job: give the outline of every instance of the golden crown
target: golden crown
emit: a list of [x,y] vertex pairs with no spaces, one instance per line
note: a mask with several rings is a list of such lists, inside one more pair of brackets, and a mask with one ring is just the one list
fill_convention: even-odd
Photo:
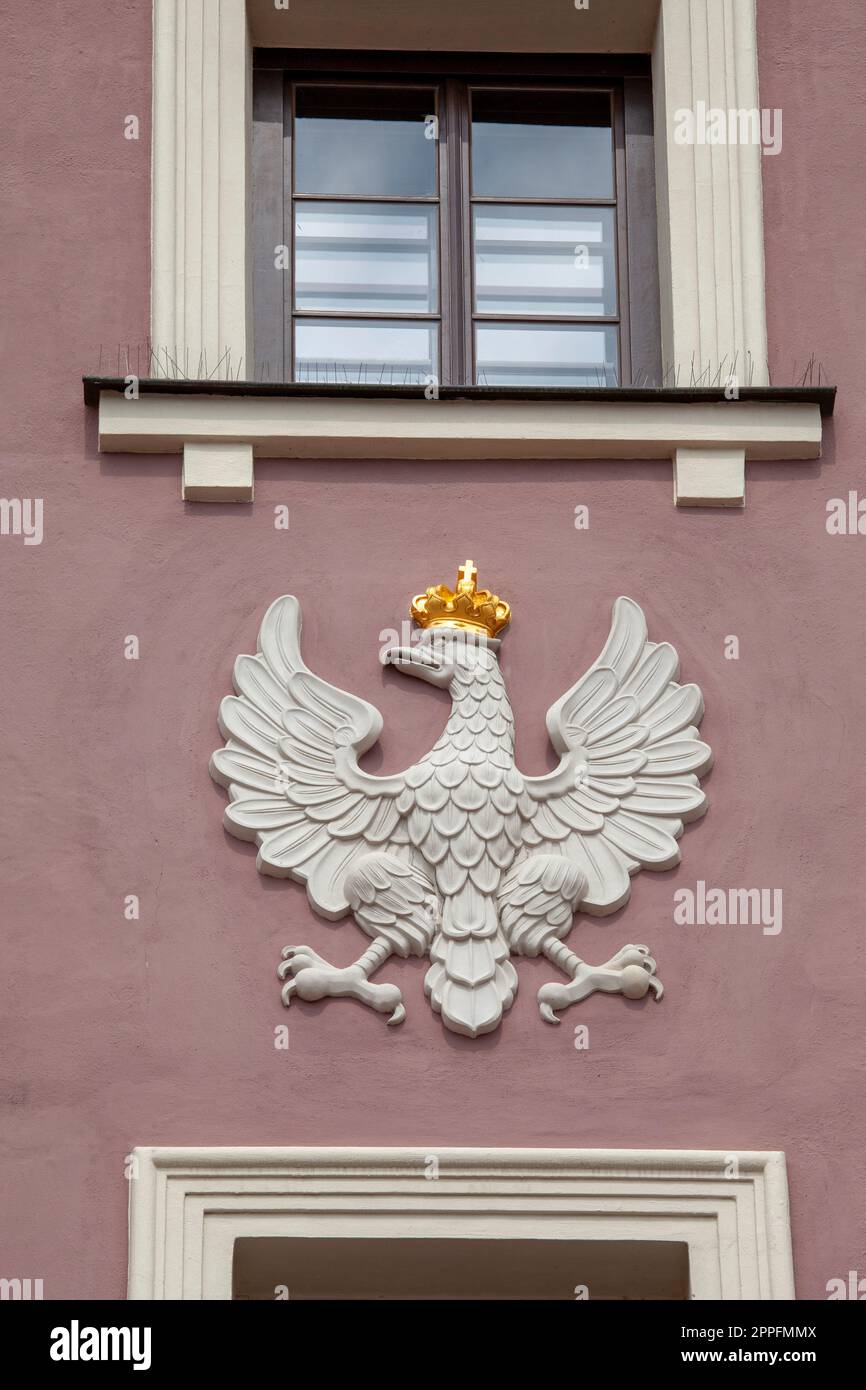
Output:
[[477,589],[476,582],[478,570],[470,559],[458,571],[456,591],[453,591],[443,584],[428,588],[424,594],[416,595],[411,604],[410,615],[421,628],[451,627],[466,630],[483,632],[494,638],[510,621],[510,606],[490,591]]

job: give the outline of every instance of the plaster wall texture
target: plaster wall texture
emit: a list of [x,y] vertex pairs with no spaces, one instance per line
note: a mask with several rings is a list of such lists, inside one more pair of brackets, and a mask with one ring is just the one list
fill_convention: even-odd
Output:
[[[842,0],[822,4],[820,45],[809,0],[763,0],[759,7],[762,105],[784,108],[783,153],[764,161],[769,336],[777,373],[816,351],[841,393],[821,464],[751,465],[745,512],[673,509],[670,465],[258,463],[253,507],[182,505],[178,460],[98,456],[94,414],[81,406],[80,373],[98,368],[100,346],[145,339],[148,317],[150,7],[146,0],[7,7],[0,23],[0,123],[8,138],[0,201],[0,253],[4,267],[2,493],[44,499],[44,543],[1,537],[3,970],[0,976],[0,1275],[43,1278],[46,1297],[122,1298],[126,1265],[125,1155],[134,1144],[420,1144],[786,1149],[799,1297],[822,1298],[827,1279],[865,1268],[862,885],[864,573],[866,538],[826,534],[826,500],[865,488],[863,177],[851,153],[866,144],[866,10]],[[531,773],[550,765],[543,713],[600,651],[616,594],[629,593],[647,609],[651,638],[671,641],[707,699],[703,733],[716,751],[708,817],[686,829],[680,868],[635,879],[631,904],[607,920],[579,918],[570,944],[589,960],[602,960],[627,940],[651,944],[667,991],[660,1005],[595,995],[551,1029],[539,1020],[534,991],[554,973],[548,962],[520,962],[521,989],[501,1031],[474,1042],[446,1033],[422,997],[423,962],[390,962],[381,976],[401,984],[410,1014],[400,1030],[349,1001],[281,1008],[275,969],[283,944],[306,941],[339,964],[354,958],[363,939],[354,926],[316,920],[299,885],[259,878],[253,850],[222,831],[223,793],[206,774],[235,654],[251,650],[264,608],[284,591],[302,599],[308,665],[379,705],[386,727],[372,770],[400,769],[432,745],[447,713],[444,695],[379,666],[380,632],[401,622],[412,593],[452,575],[468,553],[516,612],[501,655],[518,722],[518,760]],[[784,928],[676,926],[672,893],[701,879],[711,886],[784,889]],[[126,115],[141,116],[141,140],[123,139]],[[140,921],[124,920],[126,895],[140,895]],[[274,1049],[274,1028],[289,1023],[289,1052]],[[290,506],[290,531],[274,529],[277,505]],[[574,1049],[576,1025],[590,1027],[589,1051]],[[575,530],[574,507],[590,507],[590,529]],[[127,635],[139,637],[140,660],[123,659]],[[726,636],[739,637],[740,660],[724,660]]]

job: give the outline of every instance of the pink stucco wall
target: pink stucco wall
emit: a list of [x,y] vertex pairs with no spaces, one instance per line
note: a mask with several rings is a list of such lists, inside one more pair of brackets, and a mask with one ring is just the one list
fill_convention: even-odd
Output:
[[[99,345],[144,339],[148,314],[149,0],[6,7],[0,26],[0,126],[11,136],[12,160],[3,173],[3,494],[45,498],[45,543],[2,537],[3,912],[0,1275],[44,1278],[46,1296],[122,1297],[127,1253],[124,1156],[134,1144],[376,1143],[781,1148],[788,1152],[798,1294],[822,1298],[826,1279],[865,1267],[862,884],[864,573],[866,538],[826,535],[825,501],[862,487],[866,424],[862,186],[851,153],[866,145],[866,12],[844,0],[760,0],[762,104],[784,108],[784,152],[764,162],[769,328],[776,365],[817,352],[841,394],[822,465],[752,465],[744,513],[674,511],[669,466],[259,464],[253,508],[182,506],[176,460],[99,458],[78,378],[98,365]],[[627,592],[646,606],[653,637],[671,639],[707,699],[703,732],[716,749],[708,818],[686,830],[680,870],[637,878],[629,907],[608,920],[579,920],[571,944],[592,961],[633,940],[653,945],[668,994],[660,1004],[594,996],[553,1029],[539,1021],[534,994],[551,965],[522,962],[520,993],[500,1032],[473,1043],[445,1033],[422,997],[423,964],[391,962],[384,975],[402,985],[410,1016],[398,1031],[351,1002],[281,1008],[275,968],[283,944],[305,940],[340,963],[352,959],[362,938],[353,925],[317,921],[300,886],[259,878],[252,850],[222,832],[223,793],[206,775],[218,708],[237,652],[251,649],[264,607],[283,591],[302,598],[309,665],[378,704],[387,721],[378,768],[394,770],[428,749],[445,715],[444,696],[378,666],[379,630],[401,620],[410,594],[452,573],[468,552],[516,611],[503,651],[526,771],[546,766],[545,709],[600,650],[614,596]],[[784,931],[774,938],[753,927],[676,927],[671,894],[699,878],[715,885],[784,889]],[[123,117],[141,115],[142,140],[123,139]],[[291,1025],[289,1054],[273,1049],[275,1025]],[[273,507],[290,505],[291,531],[274,530]],[[141,896],[141,921],[124,920],[125,895]],[[573,1026],[590,1025],[590,1051],[574,1050]],[[125,635],[140,637],[140,661],[123,660]],[[576,504],[591,507],[590,530],[573,529]],[[740,661],[723,659],[726,635],[740,637]]]

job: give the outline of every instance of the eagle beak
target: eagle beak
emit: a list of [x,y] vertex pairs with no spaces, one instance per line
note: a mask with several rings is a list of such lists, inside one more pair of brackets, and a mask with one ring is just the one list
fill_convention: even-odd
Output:
[[420,644],[416,647],[395,646],[386,650],[383,655],[383,661],[408,674],[416,676],[440,688],[448,688],[453,677],[454,667],[451,662],[438,657],[427,644]]

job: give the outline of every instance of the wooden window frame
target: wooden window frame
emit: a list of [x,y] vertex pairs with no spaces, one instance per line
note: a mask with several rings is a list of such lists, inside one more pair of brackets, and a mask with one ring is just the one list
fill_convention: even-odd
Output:
[[[294,344],[296,320],[306,317],[376,319],[439,324],[438,386],[468,386],[476,383],[475,323],[582,324],[615,327],[620,370],[612,385],[629,386],[659,378],[661,363],[658,265],[652,149],[652,97],[648,63],[640,57],[611,58],[498,55],[297,52],[271,49],[254,52],[252,168],[253,324],[256,380],[295,381]],[[434,92],[439,129],[436,195],[425,197],[301,195],[309,200],[438,204],[439,303],[437,313],[297,311],[294,300],[294,92],[296,85],[389,85],[430,88]],[[484,204],[615,207],[616,315],[495,314],[476,310],[472,237],[473,207]],[[615,196],[609,199],[479,197],[471,194],[471,92],[481,88],[600,91],[610,94]],[[275,249],[285,245],[289,267],[280,273],[280,293],[274,293]],[[637,295],[630,293],[636,276],[640,281]]]

